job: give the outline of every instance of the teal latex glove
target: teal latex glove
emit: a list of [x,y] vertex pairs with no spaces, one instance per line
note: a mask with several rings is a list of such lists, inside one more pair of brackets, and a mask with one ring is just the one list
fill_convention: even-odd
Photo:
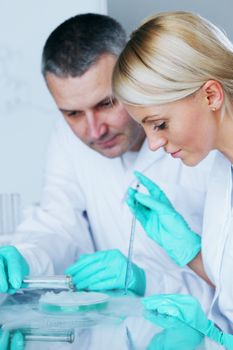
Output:
[[157,314],[163,315],[166,317],[172,317],[176,320],[181,322],[213,340],[220,344],[228,347],[228,349],[233,349],[233,336],[228,334],[224,334],[220,329],[216,327],[212,321],[208,319],[203,311],[199,302],[190,295],[172,294],[160,295],[156,295],[146,298],[142,300],[144,307],[147,311],[150,311],[150,316],[146,317],[153,323],[157,324]]
[[153,337],[146,349],[147,350],[153,350],[157,349],[162,350],[195,350],[199,344],[203,341],[204,336],[200,333],[192,328],[185,325],[181,325],[166,329]]
[[[66,269],[65,273],[71,276],[73,282],[78,290],[86,289],[91,290],[101,290],[124,289],[127,263],[126,257],[118,250],[109,250],[107,251],[99,251],[92,254],[87,254],[81,255],[80,259],[77,262]],[[146,282],[145,281],[145,275],[144,270],[132,263],[128,289],[139,295],[144,295]]]
[[13,331],[11,334],[10,331],[1,331],[0,334],[0,349],[3,350],[22,350],[25,348],[23,335],[22,334],[20,331]]
[[11,246],[4,246],[0,248],[0,293],[6,293],[13,294],[21,287],[22,283],[24,277],[29,274],[29,266],[24,258],[15,247]]
[[156,349],[163,350],[193,350],[203,341],[204,335],[190,327],[185,324],[179,320],[173,317],[166,314],[158,313],[157,310],[146,309],[144,312],[144,317],[153,323],[160,327],[165,328],[165,330],[154,336],[145,350],[152,350]]
[[190,262],[197,255],[201,248],[201,240],[199,236],[191,230],[186,222],[183,218],[174,208],[162,190],[148,178],[138,172],[134,172],[140,184],[148,189],[149,195],[138,192],[135,189],[129,188],[127,203],[131,211],[136,217],[150,238],[159,244],[167,253],[179,266],[183,266]]

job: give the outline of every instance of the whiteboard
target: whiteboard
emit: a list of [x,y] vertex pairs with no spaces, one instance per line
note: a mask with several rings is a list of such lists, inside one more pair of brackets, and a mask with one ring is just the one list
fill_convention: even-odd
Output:
[[59,112],[46,87],[40,71],[41,55],[43,46],[48,36],[55,27],[66,19],[79,13],[92,12],[106,14],[107,10],[106,0],[71,0],[67,1],[47,0],[40,1],[36,0],[0,0],[0,104],[0,193],[13,192],[20,193],[23,205],[39,201],[42,184],[47,145],[49,134]]

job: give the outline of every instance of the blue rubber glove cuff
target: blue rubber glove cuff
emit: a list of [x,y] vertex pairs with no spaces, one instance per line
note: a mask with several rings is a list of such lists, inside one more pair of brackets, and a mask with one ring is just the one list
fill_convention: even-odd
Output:
[[211,320],[208,320],[208,328],[205,334],[206,335],[211,339],[218,343],[222,345],[224,345],[223,334],[223,332],[218,328],[215,325]]
[[222,341],[221,345],[222,344],[229,350],[233,350],[233,335],[229,334],[223,333]]

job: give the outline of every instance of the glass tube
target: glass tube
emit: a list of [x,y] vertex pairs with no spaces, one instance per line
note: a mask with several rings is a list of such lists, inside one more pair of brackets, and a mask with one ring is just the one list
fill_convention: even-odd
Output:
[[55,342],[62,342],[73,343],[75,337],[75,333],[73,329],[39,329],[27,328],[19,329],[19,331],[23,334],[25,341],[36,341]]
[[74,291],[75,287],[72,282],[71,276],[67,275],[54,275],[50,276],[27,276],[24,278],[22,288],[31,289],[55,289],[70,290]]

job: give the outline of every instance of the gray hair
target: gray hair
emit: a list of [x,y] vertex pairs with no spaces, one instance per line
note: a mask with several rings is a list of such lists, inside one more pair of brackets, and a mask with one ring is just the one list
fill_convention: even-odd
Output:
[[60,24],[49,36],[44,46],[42,56],[42,73],[45,78],[46,73],[52,73],[60,77],[65,77],[70,76],[74,77],[83,75],[92,65],[96,63],[101,56],[105,54],[110,54],[115,56],[119,55],[126,43],[126,34],[124,30],[118,22],[109,16],[91,13],[81,14],[73,17]]

